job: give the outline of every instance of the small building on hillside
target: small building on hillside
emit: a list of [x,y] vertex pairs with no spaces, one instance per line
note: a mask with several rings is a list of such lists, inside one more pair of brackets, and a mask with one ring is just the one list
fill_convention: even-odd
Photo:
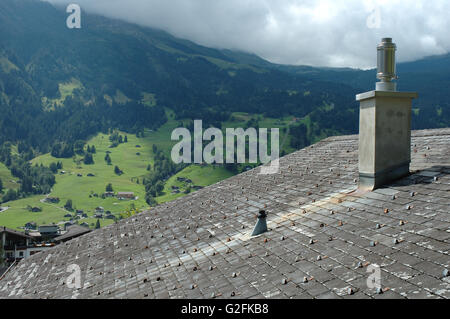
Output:
[[100,206],[95,208],[95,213],[98,214],[103,214],[104,212],[104,208]]
[[134,201],[135,197],[135,196],[133,192],[118,192],[117,194],[117,198],[121,200],[129,199],[133,199]]
[[35,230],[37,229],[37,225],[36,222],[29,222],[25,224],[25,229],[31,230]]
[[58,225],[43,225],[38,227],[38,231],[41,235],[41,239],[45,240],[49,240],[54,238],[60,235],[60,231]]
[[47,197],[46,199],[45,197],[45,202],[50,203],[56,204],[60,202],[60,199],[57,197]]
[[115,193],[114,195],[114,192],[105,192],[104,195],[104,197],[109,198],[114,197]]

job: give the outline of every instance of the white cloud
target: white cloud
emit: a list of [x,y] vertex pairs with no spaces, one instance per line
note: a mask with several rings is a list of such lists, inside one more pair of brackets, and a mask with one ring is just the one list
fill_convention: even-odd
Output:
[[393,37],[398,46],[398,56],[400,61],[408,61],[435,54],[450,52],[450,38],[448,34],[450,27],[450,20],[447,16],[450,11],[450,2],[445,0],[248,0],[45,0],[54,3],[78,3],[83,10],[121,19],[147,26],[163,29],[179,37],[185,38],[206,46],[221,48],[237,49],[255,53],[268,60],[277,63],[321,66],[354,67],[366,68],[375,66],[376,46],[382,37]]

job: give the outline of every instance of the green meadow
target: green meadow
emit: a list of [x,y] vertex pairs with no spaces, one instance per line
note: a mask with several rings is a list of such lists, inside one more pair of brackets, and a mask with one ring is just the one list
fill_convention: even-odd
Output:
[[[185,191],[191,186],[196,185],[205,187],[213,184],[217,182],[233,176],[233,173],[232,173],[221,166],[207,165],[203,166],[197,165],[191,165],[171,177],[165,182],[164,195],[157,197],[156,199],[158,203],[162,203],[174,200],[178,198],[186,195]],[[177,177],[183,177],[192,181],[191,185],[187,183],[178,181]],[[180,194],[173,194],[173,192],[172,186],[179,187]],[[191,187],[191,193],[195,190]]]
[[[18,179],[12,176],[8,168],[2,163],[0,163],[0,179],[2,180],[4,189],[18,189],[20,186],[19,182],[18,184]],[[1,195],[0,193],[0,197],[1,199]]]
[[83,90],[83,86],[82,84],[79,80],[72,78],[70,82],[60,83],[59,82],[58,88],[60,97],[59,98],[51,99],[44,97],[42,99],[43,104],[46,108],[47,109],[51,109],[55,106],[59,107],[63,106],[65,100],[67,96],[72,96],[74,90],[77,89]]

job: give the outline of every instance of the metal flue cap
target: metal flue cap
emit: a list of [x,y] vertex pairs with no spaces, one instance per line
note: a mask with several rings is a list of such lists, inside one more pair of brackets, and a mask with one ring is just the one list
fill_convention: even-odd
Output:
[[381,43],[377,47],[378,54],[377,55],[378,60],[377,67],[377,78],[384,82],[391,82],[392,80],[397,78],[396,73],[396,59],[395,61],[396,44],[392,42],[392,38],[383,38]]
[[396,47],[395,43],[392,42],[392,38],[383,38],[381,43],[377,46],[377,78],[382,81],[376,83],[376,91],[396,91],[397,86],[395,82],[392,82],[392,80],[397,79],[396,70],[396,62],[395,57]]
[[260,210],[258,216],[259,219],[266,218],[267,216],[267,214],[265,210]]

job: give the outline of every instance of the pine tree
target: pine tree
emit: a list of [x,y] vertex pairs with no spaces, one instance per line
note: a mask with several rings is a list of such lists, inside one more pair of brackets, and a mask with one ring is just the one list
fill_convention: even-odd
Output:
[[106,154],[105,158],[105,162],[106,161],[108,165],[111,165],[111,158],[109,154]]
[[16,200],[18,197],[18,196],[17,192],[13,189],[9,189],[7,193],[3,196],[2,201],[3,199],[3,203],[10,201]]
[[99,219],[97,219],[95,227],[95,229],[100,229],[100,223]]
[[94,162],[93,157],[91,153],[86,153],[84,159],[84,163],[85,165],[89,165],[94,164]]
[[0,179],[0,193],[4,192],[3,191],[3,183],[1,177]]
[[66,205],[65,203],[64,208],[67,210],[71,210],[69,211],[73,210],[72,206],[73,204],[71,199],[69,199],[66,201]]

